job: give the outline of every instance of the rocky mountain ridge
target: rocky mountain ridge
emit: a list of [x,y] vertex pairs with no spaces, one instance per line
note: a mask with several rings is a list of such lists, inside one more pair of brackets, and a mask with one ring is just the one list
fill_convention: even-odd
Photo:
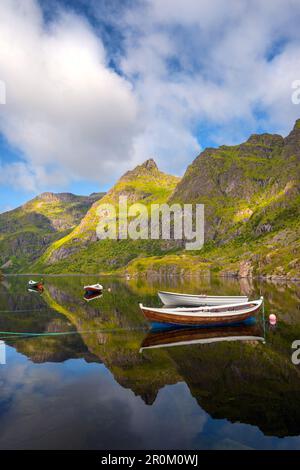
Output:
[[[148,273],[187,274],[213,271],[222,275],[249,276],[260,276],[295,279],[300,277],[300,118],[287,137],[268,133],[251,135],[246,142],[233,146],[222,145],[218,148],[207,148],[191,163],[181,179],[161,172],[152,158],[125,173],[103,198],[93,195],[90,205],[77,221],[68,224],[68,232],[54,237],[50,242],[48,237],[44,248],[30,268],[37,272],[83,272],[87,273],[110,272],[129,273],[133,275],[144,275]],[[205,205],[205,246],[200,252],[185,252],[182,243],[158,240],[97,240],[96,228],[99,219],[98,208],[101,203],[118,204],[119,196],[127,196],[129,205],[139,201],[149,207],[153,203],[183,204],[200,203]],[[40,231],[45,213],[34,211],[28,215],[31,226]],[[67,230],[67,226],[61,225],[60,216],[56,217],[52,215],[48,232]],[[13,231],[15,221],[3,213],[0,217],[0,236],[4,216]],[[56,196],[47,193],[40,197],[54,207]],[[70,204],[70,195],[66,194],[58,196],[65,204]],[[21,231],[21,242],[25,232]],[[35,206],[42,203],[34,202]]]
[[93,203],[104,195],[104,193],[99,193],[88,196],[79,196],[69,193],[55,193],[45,192],[19,207],[13,210],[0,214],[0,266],[5,270],[18,271],[21,269],[27,269],[30,264],[41,255],[52,241],[63,236],[79,223],[81,219]]

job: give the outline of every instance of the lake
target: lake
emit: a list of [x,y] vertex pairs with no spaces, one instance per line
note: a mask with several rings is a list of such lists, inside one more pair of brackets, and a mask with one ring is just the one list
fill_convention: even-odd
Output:
[[[291,361],[293,340],[300,339],[300,285],[295,283],[269,283],[261,281],[205,278],[157,280],[126,280],[88,276],[45,276],[45,291],[41,294],[27,291],[28,277],[10,275],[0,285],[0,449],[300,449],[300,367]],[[154,306],[160,305],[156,293],[158,289],[221,295],[248,294],[252,299],[265,296],[265,317],[274,312],[278,319],[276,327],[269,326],[260,312],[253,324],[236,326],[151,332],[138,307],[139,302]],[[106,287],[102,297],[86,302],[83,298],[83,285],[99,281]]]

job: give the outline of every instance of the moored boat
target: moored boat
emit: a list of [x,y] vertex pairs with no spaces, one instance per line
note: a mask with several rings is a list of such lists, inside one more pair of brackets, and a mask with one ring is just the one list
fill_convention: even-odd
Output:
[[31,279],[28,283],[28,288],[35,289],[43,289],[44,282],[43,281],[43,280],[36,281],[32,280]]
[[89,294],[95,293],[100,294],[103,290],[103,286],[100,284],[99,283],[92,285],[88,285],[84,286],[84,290]]
[[169,307],[180,306],[198,306],[205,305],[209,306],[229,304],[236,304],[246,302],[248,302],[248,296],[212,296],[201,294],[196,295],[180,293],[162,291],[158,291],[158,295],[161,300],[163,304]]
[[147,307],[140,304],[139,305],[146,319],[151,322],[158,323],[164,323],[176,325],[188,325],[192,326],[203,325],[217,325],[243,322],[255,314],[260,308],[263,302],[263,296],[260,299],[242,303],[217,306],[206,306],[187,308],[182,307],[172,308],[161,308]]

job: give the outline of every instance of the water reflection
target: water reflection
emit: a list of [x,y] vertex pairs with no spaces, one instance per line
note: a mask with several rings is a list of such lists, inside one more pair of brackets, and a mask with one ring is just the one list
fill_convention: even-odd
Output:
[[83,297],[85,301],[89,302],[93,300],[99,299],[103,297],[103,295],[102,293],[92,292],[94,293],[86,292]]
[[200,344],[208,344],[227,341],[258,341],[265,342],[265,338],[262,336],[263,330],[256,325],[249,326],[239,325],[237,326],[198,328],[194,327],[188,328],[176,328],[156,331],[155,329],[149,332],[143,340],[141,345],[140,352],[146,349],[177,346],[184,346]]
[[43,286],[39,287],[32,287],[27,289],[29,293],[38,294],[42,295],[41,294],[45,291],[44,290]]
[[[293,284],[277,285],[244,280],[197,279],[193,280],[136,280],[124,281],[107,279],[103,296],[88,303],[82,297],[81,285],[92,283],[93,277],[47,277],[43,294],[27,293],[25,278],[7,278],[6,285],[0,285],[0,340],[4,339],[9,351],[7,366],[0,368],[0,380],[4,385],[1,393],[0,412],[10,432],[0,431],[0,447],[20,447],[22,440],[20,428],[15,439],[13,431],[31,410],[31,437],[24,446],[34,447],[53,446],[88,448],[176,447],[280,447],[275,437],[298,436],[300,432],[300,368],[291,363],[291,342],[300,338],[299,285]],[[253,298],[265,295],[267,313],[276,313],[279,321],[276,329],[263,329],[262,317],[258,317],[255,325],[218,328],[184,328],[160,332],[150,331],[138,308],[139,301],[154,306],[160,304],[156,294],[158,288],[169,290],[176,288],[192,293],[202,292],[229,295],[247,294]],[[38,410],[44,402],[45,406],[56,407],[56,418],[51,415],[50,424],[58,430],[57,436],[39,441],[38,436],[45,425],[41,423]],[[72,429],[72,409],[75,422],[81,422],[81,433]],[[164,430],[158,443],[155,425]],[[289,437],[286,446],[297,447],[298,443]],[[18,400],[20,387],[24,391],[22,407]],[[93,433],[102,434],[98,441]],[[93,413],[89,418],[86,413],[93,409]],[[175,437],[171,425],[177,429]],[[100,415],[105,416],[104,425]]]

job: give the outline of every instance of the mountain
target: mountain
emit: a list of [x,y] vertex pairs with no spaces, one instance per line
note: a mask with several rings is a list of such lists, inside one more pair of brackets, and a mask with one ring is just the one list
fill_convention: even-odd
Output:
[[275,134],[252,135],[246,142],[235,146],[222,146],[218,148],[209,148],[200,154],[189,167],[170,198],[168,203],[201,203],[205,205],[205,248],[199,252],[180,254],[165,257],[161,260],[155,257],[131,262],[128,268],[129,272],[159,272],[167,273],[213,271],[224,275],[282,277],[300,279],[300,121],[297,120],[291,133],[285,138]]
[[152,158],[140,165],[125,173],[107,194],[100,200],[96,201],[88,211],[77,227],[66,236],[52,243],[38,262],[33,267],[34,271],[53,272],[98,272],[115,270],[126,265],[131,260],[139,256],[160,255],[170,249],[169,244],[156,240],[97,240],[96,227],[100,220],[97,212],[100,204],[111,204],[118,205],[120,196],[126,196],[129,204],[142,203],[147,206],[153,203],[161,203],[166,202],[179,182],[179,178],[161,172]]
[[64,193],[56,194],[47,192],[36,197],[22,206],[10,211],[0,214],[0,267],[6,271],[24,271],[32,262],[38,258],[53,241],[65,235],[78,224],[87,211],[95,201],[100,199],[104,194],[96,193],[89,196],[78,196],[68,193]]
[[[182,203],[196,202],[205,204],[206,212],[206,240],[214,240],[225,243],[249,229],[247,222],[251,221],[251,231],[259,235],[265,232],[271,232],[275,227],[275,208],[284,209],[292,206],[297,209],[297,196],[299,196],[300,182],[300,119],[290,135],[285,139],[278,135],[263,134],[251,136],[246,143],[235,146],[223,146],[217,149],[207,149],[197,157],[195,161],[190,165],[172,197],[172,201],[178,201]],[[280,228],[285,223],[281,221]]]
[[[18,231],[14,225],[15,214],[9,213],[0,215],[2,239],[10,238],[10,246],[13,242],[16,231],[21,242],[25,241],[25,251],[29,249],[33,263],[30,267],[31,272],[59,273],[78,272],[86,273],[117,272],[138,275],[200,274],[212,272],[222,275],[246,277],[257,276],[294,279],[300,279],[300,118],[286,138],[276,134],[251,135],[247,141],[238,145],[206,149],[192,162],[181,179],[161,172],[152,158],[126,173],[103,198],[95,197],[92,205],[88,207],[83,218],[79,217],[65,226],[65,210],[61,223],[59,214],[49,217],[43,213],[26,214],[27,224],[18,226]],[[148,206],[153,203],[200,203],[205,205],[205,245],[201,251],[185,251],[182,240],[105,240],[97,238],[96,228],[101,218],[97,212],[101,204],[118,204],[120,196],[127,196],[128,204],[142,203]],[[14,246],[11,254],[2,255],[2,262],[11,262],[12,252],[16,255],[14,267],[15,271],[24,265],[24,249],[15,250]],[[35,238],[38,233],[40,248],[35,252]],[[43,229],[47,220],[47,230]]]

